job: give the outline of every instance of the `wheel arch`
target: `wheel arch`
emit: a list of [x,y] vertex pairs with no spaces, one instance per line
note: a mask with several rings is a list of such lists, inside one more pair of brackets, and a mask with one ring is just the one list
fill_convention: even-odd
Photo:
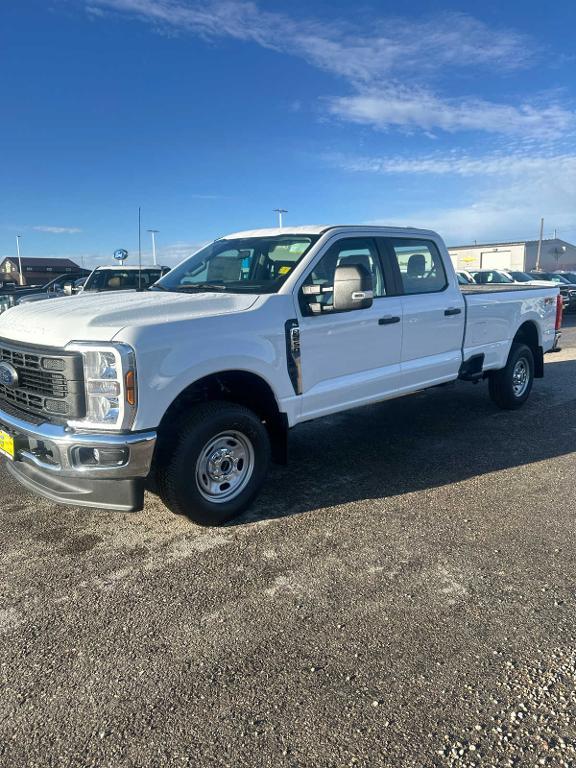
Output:
[[538,326],[533,320],[527,320],[520,325],[513,339],[512,344],[517,343],[524,343],[530,348],[533,354],[535,369],[534,374],[536,378],[542,378],[544,374],[544,362],[543,349],[540,342],[540,338]]
[[167,409],[159,425],[159,435],[165,434],[175,428],[182,413],[197,403],[218,400],[222,400],[245,406],[255,413],[266,426],[271,441],[273,461],[285,464],[287,459],[288,420],[285,413],[281,412],[273,389],[263,377],[251,371],[239,369],[230,369],[209,374],[190,384],[177,395]]

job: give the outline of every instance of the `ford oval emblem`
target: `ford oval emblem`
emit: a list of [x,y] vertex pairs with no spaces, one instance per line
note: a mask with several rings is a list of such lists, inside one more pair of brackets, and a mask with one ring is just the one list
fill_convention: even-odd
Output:
[[0,362],[0,384],[9,387],[13,387],[17,386],[18,382],[18,373],[16,369],[10,363],[4,362]]

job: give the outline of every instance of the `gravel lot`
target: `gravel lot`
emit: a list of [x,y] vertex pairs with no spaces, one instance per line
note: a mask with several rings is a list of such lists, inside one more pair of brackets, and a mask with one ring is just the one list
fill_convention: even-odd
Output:
[[201,529],[169,513],[151,496],[144,513],[132,515],[63,507],[28,496],[0,469],[0,766],[42,767],[207,766],[291,767],[568,766],[576,765],[576,535],[573,516],[576,508],[576,322],[564,334],[562,353],[547,356],[546,379],[536,382],[530,402],[518,413],[499,412],[489,402],[485,385],[457,385],[303,426],[294,431],[289,469],[275,469],[251,516],[223,529]]

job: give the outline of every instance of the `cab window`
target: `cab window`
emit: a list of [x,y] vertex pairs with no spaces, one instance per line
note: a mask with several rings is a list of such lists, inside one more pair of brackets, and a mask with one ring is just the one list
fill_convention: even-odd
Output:
[[401,238],[388,240],[393,255],[399,267],[404,294],[415,294],[437,292],[443,291],[447,286],[447,277],[441,257],[435,244],[431,241],[415,239],[406,239]]
[[[337,241],[314,266],[308,275],[300,291],[299,298],[302,311],[304,315],[317,315],[333,311],[333,290],[335,270],[339,266],[347,266],[356,265],[367,270],[372,279],[374,298],[382,297],[386,295],[385,285],[375,241],[370,238],[346,238]],[[306,288],[317,288],[312,292],[308,292]]]

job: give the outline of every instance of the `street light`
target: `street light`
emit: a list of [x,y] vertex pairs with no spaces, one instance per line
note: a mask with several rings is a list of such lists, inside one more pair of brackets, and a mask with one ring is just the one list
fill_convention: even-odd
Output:
[[156,246],[155,235],[160,232],[158,231],[160,230],[152,229],[148,229],[147,231],[151,234],[152,244],[152,252],[153,264],[155,265],[157,264],[156,253]]
[[280,208],[276,208],[272,210],[278,214],[278,224],[279,228],[283,228],[283,214],[289,212],[285,209]]
[[21,235],[17,234],[16,237],[17,259],[18,259],[18,267],[20,275],[20,286],[24,285],[23,278],[22,264],[21,260],[20,247],[20,241]]

